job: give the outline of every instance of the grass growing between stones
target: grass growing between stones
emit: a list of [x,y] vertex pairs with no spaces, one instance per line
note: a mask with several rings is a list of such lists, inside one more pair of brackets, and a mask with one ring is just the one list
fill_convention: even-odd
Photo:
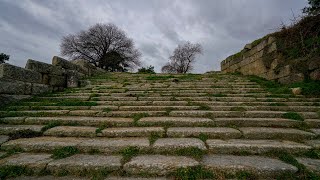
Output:
[[185,168],[180,168],[172,175],[178,180],[189,180],[206,179],[214,179],[216,178],[214,173],[208,170],[201,166],[197,166],[193,167]]
[[31,129],[27,129],[25,130],[21,130],[14,132],[9,133],[9,138],[10,136],[9,140],[12,140],[22,138],[29,138],[38,137],[42,135],[42,132],[38,132],[30,130]]
[[58,121],[53,121],[51,122],[50,122],[44,126],[41,130],[43,132],[54,127],[62,125],[62,123]]
[[248,111],[243,107],[233,107],[229,110],[234,111],[243,112]]
[[71,146],[67,146],[65,147],[54,149],[53,153],[51,157],[51,158],[56,159],[60,159],[68,157],[73,155],[79,153],[79,150],[75,147]]
[[175,151],[175,154],[181,156],[190,156],[196,159],[200,160],[206,153],[206,151],[195,147],[189,147],[187,148],[183,148]]
[[167,76],[150,76],[146,77],[146,80],[167,80],[173,78],[175,78],[175,76],[171,75]]
[[139,114],[135,114],[132,116],[133,120],[133,123],[136,127],[138,125],[138,121],[142,118],[147,117],[150,115],[147,113],[137,113]]
[[209,139],[208,135],[203,133],[200,133],[198,138],[204,142],[204,144],[207,140],[208,139]]
[[25,167],[23,166],[2,166],[0,169],[0,179],[5,179],[9,178],[16,177],[23,175],[31,175],[32,173],[33,172],[29,170]]
[[269,106],[289,106],[287,104],[283,103],[270,103]]
[[227,97],[227,95],[225,94],[218,93],[216,94],[209,94],[209,96],[216,97]]
[[304,121],[304,118],[299,114],[295,112],[288,112],[284,114],[280,117],[287,119],[290,119],[300,121]]
[[277,83],[273,81],[269,81],[263,78],[256,76],[252,76],[254,75],[246,77],[252,82],[255,82],[264,88],[268,91],[273,94],[291,94],[291,90],[287,87],[278,83]]
[[162,137],[162,136],[157,133],[151,133],[151,135],[149,137],[149,141],[151,145],[155,143],[154,142],[158,139]]
[[130,161],[132,157],[136,156],[138,155],[140,151],[139,148],[135,147],[128,147],[124,149],[120,152],[123,157],[123,161],[126,162]]

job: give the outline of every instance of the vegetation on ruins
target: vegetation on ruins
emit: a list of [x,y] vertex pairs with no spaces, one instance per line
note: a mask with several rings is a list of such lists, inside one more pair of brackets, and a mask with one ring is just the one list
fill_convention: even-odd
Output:
[[140,59],[141,53],[136,48],[132,39],[128,38],[125,32],[113,24],[96,24],[88,29],[79,32],[75,34],[71,34],[63,37],[62,42],[60,46],[61,50],[61,54],[70,58],[71,59],[84,59],[98,67],[109,71],[124,72],[134,68],[141,65]]
[[2,53],[0,55],[0,64],[5,63],[5,61],[8,61],[10,57],[9,55]]
[[308,0],[308,2],[309,6],[304,8],[303,11],[303,13],[310,15],[310,16],[315,15],[319,15],[320,13],[320,0]]
[[151,66],[147,67],[143,67],[138,69],[138,73],[145,74],[155,74],[154,67],[155,66]]
[[178,45],[178,46],[174,51],[172,56],[169,57],[170,61],[162,67],[162,72],[169,73],[186,73],[190,72],[193,68],[193,63],[195,62],[195,58],[197,54],[201,54],[202,52],[202,48],[200,44],[193,44],[189,42],[186,42],[186,43]]

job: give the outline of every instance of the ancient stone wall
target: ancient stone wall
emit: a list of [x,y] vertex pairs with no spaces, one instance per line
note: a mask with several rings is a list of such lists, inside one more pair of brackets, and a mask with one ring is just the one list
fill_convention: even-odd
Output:
[[316,59],[307,61],[303,60],[299,60],[289,61],[292,63],[285,63],[281,53],[277,50],[277,43],[275,38],[270,36],[261,40],[257,43],[257,41],[251,44],[247,44],[242,51],[236,54],[229,57],[221,62],[221,68],[222,72],[230,73],[239,72],[245,75],[256,75],[264,78],[270,80],[274,80],[284,84],[303,81],[304,79],[309,78],[315,80],[320,80],[320,59]]
[[42,93],[63,90],[64,88],[75,87],[79,87],[82,77],[90,76],[102,71],[95,67],[84,60],[68,61],[62,58],[55,56],[52,60],[52,64],[48,64],[30,59],[28,60],[25,68],[19,67],[5,63],[0,65],[0,106],[12,101],[27,98],[33,95]]

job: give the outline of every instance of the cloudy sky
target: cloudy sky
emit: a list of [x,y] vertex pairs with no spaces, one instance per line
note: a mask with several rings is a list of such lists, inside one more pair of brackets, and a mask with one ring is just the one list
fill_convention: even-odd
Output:
[[62,37],[68,34],[72,34],[85,29],[97,23],[114,23],[126,32],[129,37],[133,39],[137,47],[143,53],[142,60],[145,66],[153,65],[158,72],[167,61],[169,56],[178,44],[185,41],[197,42],[203,45],[204,54],[198,57],[193,72],[200,73],[215,70],[220,70],[220,62],[228,56],[242,49],[245,44],[276,30],[282,22],[289,23],[293,13],[297,16],[301,14],[301,9],[307,4],[306,0],[111,0],[0,0],[0,51],[10,55],[10,63],[23,67],[29,58],[49,63],[54,55],[60,55],[59,47]]

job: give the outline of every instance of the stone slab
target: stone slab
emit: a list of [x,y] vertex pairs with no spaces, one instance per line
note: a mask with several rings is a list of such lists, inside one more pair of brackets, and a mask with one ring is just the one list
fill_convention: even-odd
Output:
[[0,160],[0,166],[25,166],[35,172],[39,172],[45,169],[46,165],[54,159],[51,158],[51,154],[38,154],[24,153],[20,153]]
[[44,132],[44,135],[49,136],[60,136],[65,137],[63,136],[72,137],[95,137],[96,135],[96,129],[98,128],[92,127],[74,126],[58,126],[47,130],[47,131]]
[[0,128],[0,134],[5,135],[9,135],[7,134],[13,133],[13,134],[19,131],[30,130],[36,132],[41,132],[41,129],[44,127],[40,125],[1,125]]
[[66,171],[72,174],[78,175],[83,174],[80,172],[90,172],[111,171],[116,171],[120,169],[121,167],[121,156],[114,156],[96,155],[92,155],[76,154],[76,155],[62,159],[53,161],[48,164],[46,169],[54,174],[58,174],[62,171]]
[[145,125],[163,125],[167,124],[173,126],[200,126],[213,125],[214,123],[214,121],[208,118],[199,118],[181,117],[145,117],[147,118],[143,118],[138,121],[138,124]]
[[8,141],[9,140],[9,136],[1,135],[0,136],[0,145]]
[[310,129],[312,132],[318,136],[320,136],[320,129]]
[[27,118],[25,117],[6,117],[4,118],[0,118],[0,122],[4,123],[5,124],[23,124],[25,119]]
[[89,126],[97,126],[101,125],[112,126],[128,126],[132,124],[134,119],[130,118],[123,118],[103,117],[95,117],[71,116],[64,116],[62,117],[30,117],[26,118],[25,123],[30,124],[46,124],[50,122],[59,122],[62,124],[69,124],[76,123],[80,125]]
[[174,127],[172,128],[168,128],[167,131],[167,135],[170,137],[197,137],[202,134],[205,135],[210,138],[218,138],[227,139],[240,138],[242,134],[241,133],[241,132],[235,129],[231,128],[222,128],[224,127],[219,128],[199,127]]
[[46,152],[54,150],[54,149],[63,147],[68,146],[76,146],[80,143],[87,139],[79,138],[75,138],[67,137],[63,138],[53,137],[37,137],[35,138],[23,138],[9,141],[3,144],[2,145],[1,147],[7,150],[7,149],[11,149],[19,147],[20,148],[25,151],[34,151],[39,152],[37,151],[42,151]]
[[152,177],[148,178],[136,177],[108,177],[104,180],[170,180],[169,178],[161,177]]
[[308,141],[305,143],[317,149],[320,149],[320,140],[309,140],[311,141]]
[[220,153],[229,154],[243,152],[248,152],[254,154],[258,154],[275,151],[286,151],[295,153],[306,152],[313,148],[310,146],[299,143],[288,141],[266,140],[254,140],[236,139],[226,140],[214,139],[210,139],[206,141],[209,151],[215,153]]
[[190,148],[197,148],[202,150],[206,150],[207,149],[204,142],[199,139],[195,138],[161,138],[157,140],[156,140],[152,147],[155,151],[160,152],[170,152],[183,149]]
[[279,175],[287,173],[293,174],[298,171],[298,168],[289,164],[287,164],[279,160],[270,158],[255,156],[244,156],[222,155],[208,155],[203,158],[202,163],[205,167],[205,168],[209,169],[213,171],[223,172],[227,174],[233,174],[244,171],[254,173],[260,177],[267,178],[273,178]]
[[97,138],[93,139],[87,139],[76,146],[82,151],[87,152],[88,152],[93,149],[95,150],[99,150],[101,152],[109,153],[122,151],[124,149],[130,147],[136,147],[142,150],[148,150],[149,148],[149,142],[148,138]]
[[164,136],[162,135],[166,132],[165,131],[162,127],[128,127],[126,128],[107,128],[102,131],[102,136],[111,137],[140,137],[154,135]]
[[1,83],[0,90],[0,94],[22,94],[20,95],[26,94],[30,94],[30,91],[27,91],[27,87],[26,83],[20,81],[8,80],[1,80],[0,78],[0,85]]
[[306,168],[314,173],[320,174],[320,159],[303,158],[300,157],[295,159],[301,164],[303,164]]
[[161,175],[159,176],[167,175],[175,171],[180,168],[188,168],[193,167],[199,165],[199,163],[195,160],[191,158],[187,157],[179,156],[174,156],[154,155],[142,155],[144,156],[139,156],[132,158],[132,160],[125,164],[123,168],[127,173],[132,174],[142,174]]
[[247,127],[296,127],[302,124],[304,122],[295,121],[287,119],[275,118],[215,118],[214,120],[216,125],[219,126],[228,126]]
[[9,178],[9,180],[90,180],[91,178],[80,177],[70,176],[64,176],[60,177],[54,176],[19,176],[21,177]]
[[297,141],[305,139],[310,139],[316,136],[315,135],[315,134],[308,132],[296,129],[286,128],[275,128],[251,127],[245,127],[243,128],[239,128],[243,133],[244,137],[250,139],[281,139]]

